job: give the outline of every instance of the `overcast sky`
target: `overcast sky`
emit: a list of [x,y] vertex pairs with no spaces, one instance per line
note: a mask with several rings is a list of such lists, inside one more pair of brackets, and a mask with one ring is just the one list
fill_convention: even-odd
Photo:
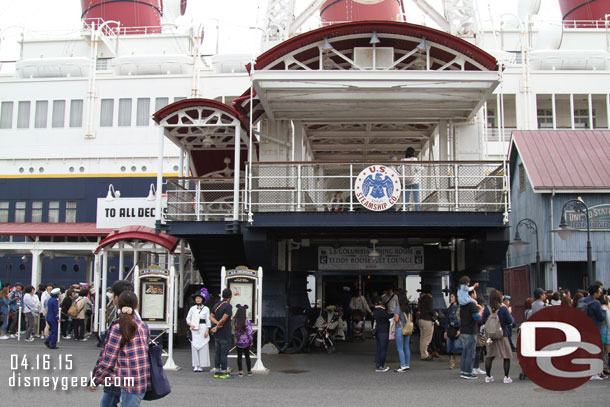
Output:
[[[206,42],[208,47],[215,47],[217,19],[220,24],[220,51],[230,53],[257,53],[260,35],[260,31],[249,27],[262,26],[267,0],[188,0],[189,15],[198,17],[206,25]],[[0,48],[5,47],[4,52],[0,49],[0,55],[6,58],[6,47],[18,37],[23,27],[30,32],[35,31],[59,31],[64,32],[69,31],[78,32],[80,26],[81,0],[0,0]],[[476,0],[479,5],[480,18],[484,21],[489,19],[490,13],[497,19],[504,13],[517,13],[519,0]],[[543,0],[539,16],[548,20],[557,20],[561,18],[557,4],[559,0]],[[411,0],[405,0],[409,22],[421,24],[425,18]],[[309,0],[296,0],[297,9],[301,9],[311,2]],[[441,11],[442,0],[427,0]],[[164,0],[165,7],[171,7],[172,3],[178,4],[180,0]],[[315,20],[310,22],[310,26],[315,25]],[[183,22],[191,19],[182,17]]]

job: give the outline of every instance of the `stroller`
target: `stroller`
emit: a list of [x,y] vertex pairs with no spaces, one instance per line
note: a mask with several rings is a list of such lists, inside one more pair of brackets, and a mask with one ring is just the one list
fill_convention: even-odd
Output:
[[320,313],[313,327],[313,332],[310,333],[308,342],[309,348],[324,348],[329,353],[335,352],[335,346],[333,341],[331,332],[337,328],[339,318],[338,314],[324,309]]
[[354,310],[351,316],[352,332],[352,336],[354,341],[364,341],[365,337],[364,336],[364,313],[360,310]]

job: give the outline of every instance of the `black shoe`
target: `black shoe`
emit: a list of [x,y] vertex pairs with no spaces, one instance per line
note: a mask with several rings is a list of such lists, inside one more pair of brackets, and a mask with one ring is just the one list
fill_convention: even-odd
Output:
[[49,343],[45,341],[44,344],[47,348],[51,349],[51,347]]
[[49,347],[49,349],[54,350],[58,349],[60,348],[56,346],[54,347]]

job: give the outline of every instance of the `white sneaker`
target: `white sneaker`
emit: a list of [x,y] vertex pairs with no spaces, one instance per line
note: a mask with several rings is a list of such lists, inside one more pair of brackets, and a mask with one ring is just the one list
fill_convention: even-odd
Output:
[[479,368],[475,369],[473,369],[473,374],[481,375],[485,375],[486,373],[486,371]]
[[389,371],[389,367],[385,366],[387,367],[380,367],[376,369],[376,372],[385,372]]
[[15,339],[17,336],[14,334],[10,334],[12,335],[9,335],[10,340],[11,339]]
[[593,375],[595,376],[591,376],[590,381],[600,381],[605,380],[598,375]]
[[485,379],[485,383],[491,383],[495,381],[496,380],[492,377],[494,376],[487,376]]
[[508,384],[512,383],[513,382],[511,378],[509,377],[504,377],[503,382],[503,383]]
[[33,339],[35,338],[31,337],[24,340],[27,342],[32,342],[35,340]]
[[0,340],[5,340],[9,339],[9,336],[5,335],[1,335],[3,336],[0,336]]
[[406,372],[410,369],[409,366],[402,366],[398,368],[394,371],[396,372],[403,373],[401,372]]

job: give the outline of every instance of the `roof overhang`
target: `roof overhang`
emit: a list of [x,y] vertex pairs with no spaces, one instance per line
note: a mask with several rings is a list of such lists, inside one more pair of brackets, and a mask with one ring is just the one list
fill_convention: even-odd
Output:
[[252,72],[253,86],[266,114],[270,119],[327,122],[360,122],[365,121],[403,123],[426,123],[449,119],[456,122],[470,120],[478,111],[489,95],[495,90],[499,82],[498,71],[349,71],[337,70],[333,71],[269,70]]

